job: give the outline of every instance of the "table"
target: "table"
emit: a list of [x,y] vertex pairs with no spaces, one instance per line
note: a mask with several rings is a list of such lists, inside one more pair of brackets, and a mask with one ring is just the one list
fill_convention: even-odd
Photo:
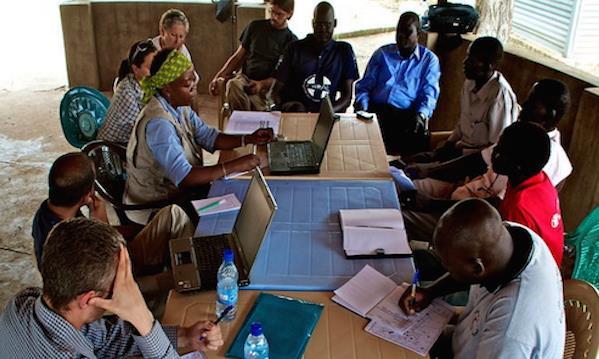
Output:
[[[356,259],[346,259],[344,254],[338,214],[340,209],[367,208],[399,208],[399,203],[393,182],[384,180],[301,180],[269,180],[268,184],[278,205],[272,225],[258,253],[250,274],[250,285],[246,289],[279,290],[329,291],[338,288],[368,264],[398,283],[411,281],[414,268],[412,258]],[[201,217],[195,236],[202,236],[231,232],[238,211]],[[213,183],[208,196],[213,197],[233,192],[242,201],[248,186],[249,180],[220,180]]]
[[[291,292],[277,291],[268,293],[287,296],[324,304],[324,309],[304,354],[304,358],[331,359],[361,358],[368,359],[394,359],[423,358],[418,355],[391,343],[378,338],[364,331],[367,320],[338,305],[330,300],[332,292]],[[173,290],[169,293],[163,318],[161,322],[164,325],[180,325],[187,326],[199,320],[214,320],[216,291],[202,292],[194,294],[180,294]],[[207,353],[209,358],[223,358],[226,351],[231,343],[258,295],[260,291],[240,291],[239,296],[237,317],[231,322],[221,322],[221,328],[225,344],[217,353],[211,352]]]
[[[388,165],[385,149],[380,130],[376,117],[371,121],[360,120],[353,114],[340,114],[340,119],[334,125],[321,167],[320,174],[304,174],[289,176],[271,176],[268,167],[263,169],[265,176],[275,179],[380,179],[391,180],[388,170]],[[283,113],[279,132],[288,140],[309,140],[311,136],[319,114],[309,113]],[[253,152],[253,146],[248,146],[231,150],[221,151],[219,162],[225,162]],[[258,146],[257,155],[261,158],[262,164],[268,164],[266,146]]]

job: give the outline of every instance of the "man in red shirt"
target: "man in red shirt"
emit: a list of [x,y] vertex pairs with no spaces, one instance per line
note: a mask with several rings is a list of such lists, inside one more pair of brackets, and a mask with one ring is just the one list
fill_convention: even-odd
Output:
[[524,225],[538,234],[546,243],[558,265],[561,266],[563,251],[564,239],[563,235],[564,231],[557,191],[547,176],[542,170],[549,158],[550,152],[550,140],[543,128],[533,123],[519,121],[506,128],[493,152],[492,159],[493,170],[497,173],[508,177],[508,185],[505,196],[499,209],[503,219]]

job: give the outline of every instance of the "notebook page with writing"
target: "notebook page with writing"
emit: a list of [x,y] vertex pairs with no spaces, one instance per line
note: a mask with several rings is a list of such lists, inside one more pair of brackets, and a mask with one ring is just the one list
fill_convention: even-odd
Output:
[[451,306],[439,299],[435,299],[426,309],[422,311],[416,316],[409,316],[410,324],[400,323],[403,325],[388,325],[388,323],[383,321],[371,320],[365,328],[365,331],[383,339],[413,351],[422,356],[425,356],[436,341],[451,318],[453,314],[453,310]]

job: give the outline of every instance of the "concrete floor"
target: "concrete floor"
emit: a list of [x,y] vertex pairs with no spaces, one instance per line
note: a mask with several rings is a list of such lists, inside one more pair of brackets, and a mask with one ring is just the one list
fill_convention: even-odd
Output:
[[[68,144],[61,131],[58,111],[60,101],[67,90],[65,86],[47,90],[33,89],[14,91],[0,91],[0,162],[0,251],[0,311],[11,296],[23,288],[30,286],[41,286],[41,279],[36,266],[33,251],[33,242],[30,234],[31,230],[32,218],[39,205],[47,196],[47,175],[51,164],[60,154],[78,150]],[[394,33],[381,34],[357,38],[349,40],[355,49],[359,68],[362,74],[372,52],[381,45],[394,41]],[[201,117],[212,126],[216,126],[216,99],[205,95],[200,97],[199,104]],[[216,157],[210,157],[208,161],[215,161]]]

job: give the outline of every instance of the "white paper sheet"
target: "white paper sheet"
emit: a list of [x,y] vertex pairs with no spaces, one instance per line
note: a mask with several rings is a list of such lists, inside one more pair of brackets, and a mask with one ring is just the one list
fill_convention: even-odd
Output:
[[[233,192],[227,195],[192,201],[192,204],[200,216],[204,216],[214,214],[236,210],[241,209],[241,204]],[[205,210],[199,211],[200,209],[212,203],[223,200],[219,205]]]
[[376,255],[378,250],[382,249],[385,254],[404,254],[408,255],[412,253],[408,242],[401,212],[397,209],[360,209],[358,210],[340,210],[340,218],[343,234],[343,248],[348,256],[357,255]]
[[342,225],[347,226],[366,226],[373,227],[396,228],[404,228],[403,217],[400,210],[395,208],[380,208],[376,209],[340,209],[340,220],[342,221]]
[[275,135],[279,134],[279,130],[281,118],[281,112],[277,111],[273,112],[243,111],[234,111],[230,117],[224,132],[228,134],[250,134],[260,128],[272,128]]
[[333,292],[344,302],[348,304],[357,314],[364,316],[379,302],[382,300],[397,287],[396,283],[368,265],[366,265],[361,271],[341,287]]

